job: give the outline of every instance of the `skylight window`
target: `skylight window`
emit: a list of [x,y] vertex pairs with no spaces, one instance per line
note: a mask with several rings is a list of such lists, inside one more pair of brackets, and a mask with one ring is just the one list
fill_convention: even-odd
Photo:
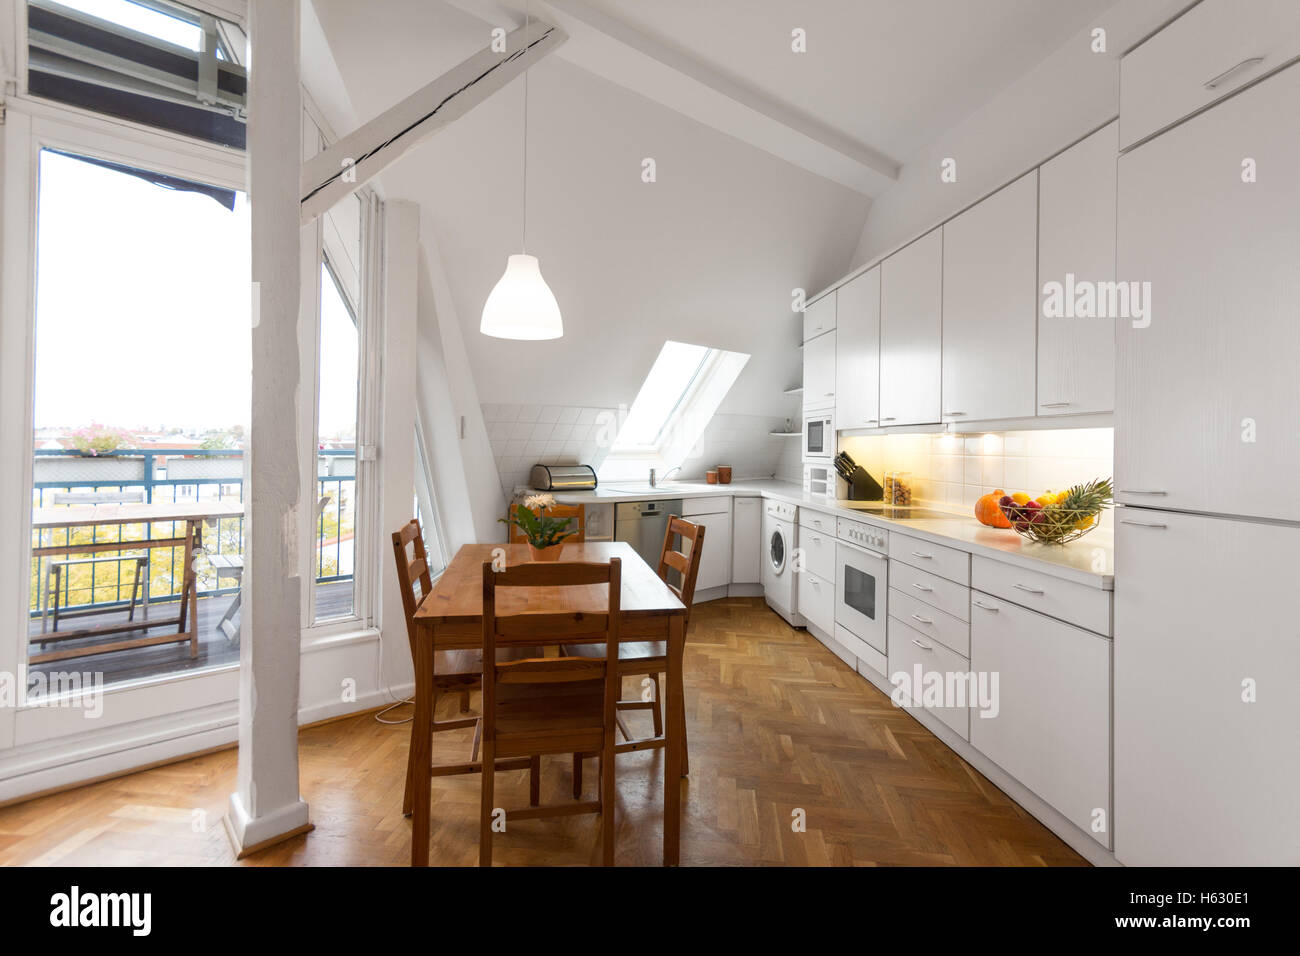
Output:
[[674,412],[679,409],[717,351],[703,346],[668,341],[664,346],[631,407],[615,441],[614,450],[654,449],[672,420]]
[[130,0],[54,0],[57,4],[155,38],[195,51],[200,50],[203,34],[197,22],[191,22]]

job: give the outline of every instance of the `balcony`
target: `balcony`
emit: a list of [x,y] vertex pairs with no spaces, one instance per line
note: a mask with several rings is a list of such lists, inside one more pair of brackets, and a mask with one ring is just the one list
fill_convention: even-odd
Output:
[[[176,617],[180,609],[184,579],[184,548],[172,545],[150,546],[149,542],[183,535],[183,521],[33,528],[29,608],[29,638],[54,633],[52,608],[59,606],[58,634],[91,627],[110,631],[126,622]],[[52,510],[85,508],[88,501],[128,501],[152,504],[243,502],[243,450],[150,447],[123,449],[88,458],[72,451],[39,449],[35,452],[32,506],[48,517]],[[48,647],[87,655],[29,664],[29,676],[77,669],[102,672],[105,684],[224,665],[239,660],[239,612],[229,613],[238,593],[238,574],[214,566],[213,557],[239,557],[245,552],[243,516],[219,517],[205,524],[195,566],[197,655],[191,658],[189,642],[108,650],[114,640],[97,634],[48,642]],[[316,622],[350,617],[353,612],[353,535],[355,527],[355,452],[351,449],[325,449],[318,452],[313,553],[315,577],[308,619]],[[135,561],[117,559],[122,555],[147,555],[146,571],[137,590]],[[140,544],[125,551],[92,550],[96,546],[117,543]],[[35,550],[57,548],[72,547],[68,555],[38,555]],[[71,559],[56,578],[49,574],[52,562]],[[29,644],[31,656],[45,651],[40,641]],[[168,631],[160,624],[156,632],[132,631],[135,635]],[[77,562],[92,555],[106,560]]]

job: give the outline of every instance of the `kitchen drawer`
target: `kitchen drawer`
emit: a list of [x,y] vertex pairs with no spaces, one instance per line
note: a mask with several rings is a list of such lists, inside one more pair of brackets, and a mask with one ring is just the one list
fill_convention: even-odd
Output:
[[829,635],[833,634],[835,629],[834,607],[835,597],[835,589],[834,584],[814,573],[806,571],[797,574],[797,612],[814,625],[823,633]]
[[807,342],[827,332],[835,330],[837,322],[837,291],[832,291],[806,307],[803,318],[803,341]]
[[970,555],[963,551],[890,531],[889,556],[891,562],[896,561],[921,569],[962,585],[970,585]]
[[1246,5],[1237,0],[1203,0],[1124,56],[1120,67],[1120,148],[1124,149],[1275,70],[1300,53],[1300,4],[1292,0],[1252,0]]
[[824,533],[808,527],[801,527],[798,536],[798,547],[803,556],[803,566],[805,570],[828,581],[834,581],[836,576],[836,540],[832,524],[832,532]]
[[801,529],[810,529],[824,534],[832,538],[837,536],[837,520],[834,516],[806,508],[800,508],[798,516],[798,524]]
[[923,603],[911,595],[891,588],[889,596],[889,614],[905,624],[963,656],[969,656],[969,623]]
[[681,517],[686,518],[695,515],[716,514],[729,513],[731,505],[730,495],[719,495],[683,499]]
[[911,566],[898,561],[892,564],[889,570],[889,586],[943,611],[963,621],[969,620],[970,591],[968,587]]
[[886,656],[842,626],[837,624],[835,628],[835,638],[838,643],[852,652],[858,661],[864,663],[879,674],[885,675],[888,666]]
[[[888,676],[897,688],[896,676],[907,675],[907,687],[915,682],[916,665],[920,666],[922,674],[934,672],[944,675],[951,673],[967,674],[970,670],[969,660],[921,634],[892,616],[888,623]],[[964,739],[969,740],[970,707],[935,707],[925,708]]]
[[1111,600],[1112,592],[1065,580],[1047,573],[1029,570],[975,555],[972,559],[971,584],[973,588],[1106,636],[1111,635]]

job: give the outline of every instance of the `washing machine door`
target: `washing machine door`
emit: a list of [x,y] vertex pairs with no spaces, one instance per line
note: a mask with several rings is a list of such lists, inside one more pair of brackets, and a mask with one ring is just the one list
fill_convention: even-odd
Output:
[[768,540],[768,560],[772,574],[778,577],[784,572],[789,558],[789,549],[784,530],[779,524],[773,524]]

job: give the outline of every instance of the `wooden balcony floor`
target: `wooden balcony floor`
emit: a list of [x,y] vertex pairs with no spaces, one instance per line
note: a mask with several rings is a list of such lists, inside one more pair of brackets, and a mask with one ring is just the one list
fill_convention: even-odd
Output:
[[[190,659],[188,642],[130,649],[33,665],[28,669],[29,683],[31,675],[73,671],[102,673],[105,685],[124,681],[192,671],[235,663],[239,657],[239,645],[229,641],[216,625],[234,599],[234,594],[199,598],[198,602],[199,646],[197,659]],[[349,614],[352,605],[353,581],[348,580],[316,584],[317,619]],[[127,621],[126,610],[114,610],[89,616],[60,620],[61,630]],[[58,642],[59,649],[89,646],[123,638],[121,634],[111,637],[101,636]],[[151,614],[158,617],[170,617],[176,614],[176,604],[155,601],[151,606]],[[41,630],[41,621],[38,616],[29,623],[29,635],[38,635]],[[165,633],[166,627],[148,632],[155,635]],[[37,653],[41,645],[31,644],[31,653]],[[57,645],[49,644],[46,649],[52,649]],[[136,618],[141,618],[137,607]]]

